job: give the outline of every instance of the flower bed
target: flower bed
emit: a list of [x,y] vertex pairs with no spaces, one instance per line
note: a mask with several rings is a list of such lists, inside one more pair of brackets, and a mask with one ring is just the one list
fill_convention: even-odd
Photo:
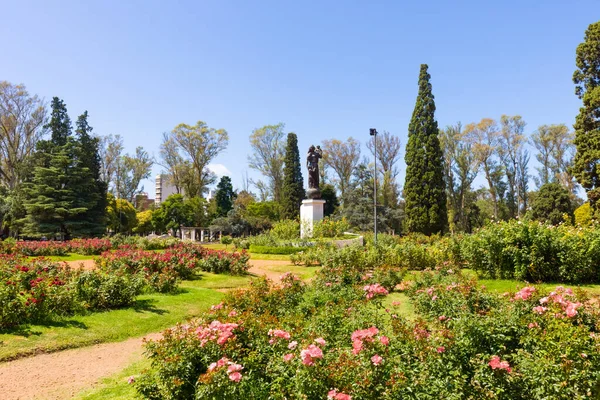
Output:
[[384,310],[381,301],[389,291],[375,280],[376,273],[339,264],[331,269],[326,265],[313,282],[305,285],[287,273],[278,285],[265,280],[255,282],[249,290],[232,293],[200,320],[165,331],[163,339],[147,344],[147,352],[152,361],[152,369],[131,380],[145,398],[224,398],[386,399],[413,398],[573,399],[600,397],[600,312],[597,301],[565,288],[546,293],[534,287],[525,287],[517,293],[494,295],[478,287],[475,283],[446,268],[436,272],[425,272],[414,283],[402,283],[422,317],[412,321],[397,316],[393,309]]
[[42,258],[29,260],[19,255],[5,255],[0,257],[0,329],[31,322],[41,322],[62,316],[93,310],[115,308],[130,305],[141,289],[142,282],[135,276],[120,274],[111,274],[101,271],[90,271],[74,270]]

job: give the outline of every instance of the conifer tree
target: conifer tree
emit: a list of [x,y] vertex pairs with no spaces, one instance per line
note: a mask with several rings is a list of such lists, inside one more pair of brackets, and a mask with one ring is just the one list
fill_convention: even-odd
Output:
[[573,80],[576,85],[576,95],[584,102],[574,124],[576,152],[571,172],[586,191],[593,210],[600,211],[600,75],[600,21],[590,25],[586,31],[584,40],[576,49],[576,61],[577,69],[574,73]]
[[301,169],[297,137],[295,133],[289,133],[287,136],[287,142],[284,163],[284,179],[282,192],[283,196],[281,201],[282,209],[282,217],[285,219],[298,219],[300,214],[300,206],[305,194]]
[[428,235],[445,232],[448,224],[444,176],[443,170],[444,160],[438,136],[438,126],[435,117],[435,104],[427,64],[422,64],[420,70],[418,94],[415,107],[409,127],[408,140],[405,156],[406,166],[406,175],[404,188],[405,210],[406,217],[405,226],[408,232],[418,232]]
[[225,217],[229,211],[233,208],[233,203],[235,199],[235,193],[233,189],[230,177],[224,175],[219,182],[217,186],[217,190],[215,195],[216,207],[216,213],[218,217]]
[[99,138],[91,135],[93,129],[88,123],[88,112],[86,111],[78,117],[76,124],[76,131],[79,148],[79,159],[81,160],[82,166],[88,169],[91,181],[89,183],[92,187],[92,191],[80,193],[87,201],[94,204],[82,217],[83,228],[88,236],[102,236],[106,231],[107,183],[101,180],[101,162],[99,152]]
[[94,192],[96,188],[90,171],[83,157],[81,144],[72,136],[71,122],[68,116],[66,106],[63,101],[55,97],[51,104],[52,109],[51,118],[48,127],[51,131],[51,140],[39,141],[35,156],[37,164],[34,168],[30,181],[23,185],[24,198],[23,203],[27,215],[22,222],[24,223],[23,234],[35,237],[64,238],[90,236],[89,224],[83,216],[97,204],[88,194]]

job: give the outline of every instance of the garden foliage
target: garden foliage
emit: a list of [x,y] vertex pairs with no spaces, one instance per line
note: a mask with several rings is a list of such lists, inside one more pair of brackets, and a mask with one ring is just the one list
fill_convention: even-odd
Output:
[[598,305],[581,294],[560,286],[548,294],[534,287],[526,287],[516,293],[497,295],[489,293],[448,267],[422,272],[415,282],[405,282],[400,286],[412,299],[421,317],[410,320],[397,315],[394,307],[385,310],[382,301],[390,290],[380,283],[382,266],[369,271],[369,267],[341,262],[325,265],[312,283],[304,284],[290,274],[283,275],[279,284],[264,280],[255,281],[250,289],[233,292],[201,319],[165,331],[162,339],[146,344],[152,367],[140,376],[131,378],[140,394],[149,399],[397,399],[401,398],[498,399],[580,399],[599,396],[600,362],[600,313]]

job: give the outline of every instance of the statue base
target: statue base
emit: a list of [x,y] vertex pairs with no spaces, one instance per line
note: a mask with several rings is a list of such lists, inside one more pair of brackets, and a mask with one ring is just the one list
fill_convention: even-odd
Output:
[[308,199],[320,199],[321,197],[321,193],[319,189],[317,188],[309,188],[306,193]]
[[302,238],[308,238],[312,237],[314,223],[319,221],[323,219],[324,211],[324,205],[326,202],[325,200],[315,199],[306,199],[308,200],[303,200],[300,209],[301,237]]

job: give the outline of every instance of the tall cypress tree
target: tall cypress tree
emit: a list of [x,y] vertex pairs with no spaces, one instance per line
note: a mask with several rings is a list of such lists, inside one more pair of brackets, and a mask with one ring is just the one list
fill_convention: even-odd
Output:
[[225,217],[230,210],[233,209],[233,202],[236,196],[232,185],[230,177],[224,175],[219,182],[217,186],[217,190],[215,195],[216,209],[217,216],[221,217]]
[[281,201],[282,209],[282,217],[286,219],[295,219],[299,218],[300,212],[300,206],[305,194],[301,169],[297,137],[295,133],[289,133],[287,136],[287,142],[284,163],[284,170],[283,197]]
[[405,156],[406,166],[406,175],[404,188],[405,210],[405,227],[410,232],[418,232],[428,235],[445,232],[448,228],[445,186],[443,171],[444,160],[438,136],[438,126],[434,114],[436,109],[427,64],[422,64],[420,68],[419,89],[415,107],[409,127],[408,140]]
[[600,77],[600,21],[590,25],[586,31],[584,40],[576,49],[576,61],[577,69],[574,73],[573,80],[576,85],[576,95],[584,102],[576,119],[575,127],[575,141],[576,151],[572,168],[573,175],[586,191],[591,205],[596,212],[600,213]]
[[76,130],[78,145],[79,158],[81,161],[81,167],[88,168],[90,181],[86,186],[91,185],[91,191],[87,192],[80,192],[80,196],[84,197],[84,202],[92,204],[88,211],[81,216],[82,224],[81,229],[83,234],[90,236],[102,236],[106,231],[107,183],[101,180],[101,164],[99,152],[99,139],[91,134],[93,129],[88,122],[88,112],[86,111],[78,117],[76,124]]

